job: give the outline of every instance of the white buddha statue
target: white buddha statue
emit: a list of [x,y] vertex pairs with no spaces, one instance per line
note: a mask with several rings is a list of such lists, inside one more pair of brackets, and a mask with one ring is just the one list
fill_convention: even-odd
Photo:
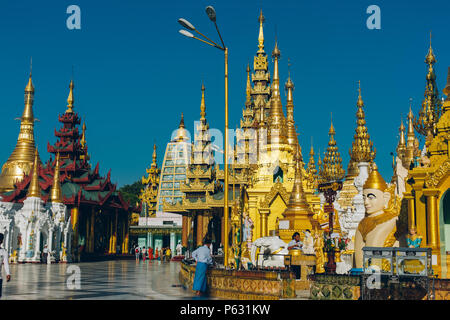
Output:
[[399,243],[396,237],[397,223],[399,213],[398,202],[394,193],[394,185],[389,188],[384,180],[378,171],[375,164],[363,187],[364,204],[366,212],[364,217],[360,222],[357,229],[355,237],[355,268],[363,268],[363,247],[398,247]]

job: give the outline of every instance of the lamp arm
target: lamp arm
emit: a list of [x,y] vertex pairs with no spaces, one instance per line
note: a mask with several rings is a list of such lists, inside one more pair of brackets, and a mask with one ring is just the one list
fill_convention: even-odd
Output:
[[225,45],[222,38],[218,27],[216,22],[214,20],[214,24],[215,26],[221,41],[223,48],[225,48]]
[[209,45],[217,48],[222,50],[222,48],[221,47],[209,42],[194,36],[193,37],[193,38]]
[[205,38],[206,39],[215,45],[216,47],[222,49],[220,50],[224,50],[225,49],[219,46],[219,45],[212,40],[210,39],[206,36],[200,32],[196,29],[194,31]]

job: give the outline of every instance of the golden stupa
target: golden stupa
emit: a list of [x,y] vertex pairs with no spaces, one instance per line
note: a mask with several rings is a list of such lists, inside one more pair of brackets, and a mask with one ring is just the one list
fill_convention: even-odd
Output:
[[[34,122],[35,120],[33,112],[34,88],[32,81],[32,73],[30,72],[28,83],[25,89],[25,105],[23,113],[20,119],[21,121],[19,134],[16,146],[14,150],[8,159],[4,164],[0,176],[0,193],[8,192],[14,190],[14,184],[17,182],[22,180],[24,176],[29,174],[33,166],[36,151],[34,135]],[[40,162],[38,154],[37,156],[39,162]]]

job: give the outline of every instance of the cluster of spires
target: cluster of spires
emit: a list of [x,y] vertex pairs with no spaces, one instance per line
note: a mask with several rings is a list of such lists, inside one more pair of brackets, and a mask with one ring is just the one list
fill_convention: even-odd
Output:
[[441,101],[439,98],[439,92],[436,83],[436,77],[433,66],[437,61],[433,51],[431,42],[432,36],[430,32],[430,46],[424,62],[427,64],[428,72],[426,76],[426,86],[424,94],[424,97],[418,118],[414,118],[413,124],[416,131],[426,137],[428,144],[431,139],[436,133],[436,126],[441,114]]
[[[41,197],[42,191],[39,182],[39,175],[42,164],[39,155],[38,150],[35,144],[34,133],[34,124],[35,120],[33,111],[34,95],[35,90],[32,79],[32,64],[31,62],[29,77],[27,84],[24,91],[24,99],[25,105],[21,120],[20,130],[16,146],[11,155],[5,164],[19,162],[25,162],[32,163],[30,171],[24,171],[24,175],[32,176],[27,192],[27,196],[32,197]],[[57,152],[54,169],[53,182],[50,192],[49,201],[55,203],[63,203],[60,176],[60,154]],[[74,83],[72,78],[69,87],[69,94],[67,100],[67,108],[66,113],[73,113],[74,103],[74,93],[73,95]],[[83,121],[81,140],[80,138],[80,143],[84,149],[86,145],[86,125]],[[4,170],[0,176],[0,182],[6,181],[8,171]],[[2,184],[1,192],[9,191],[13,185],[4,187]],[[14,177],[13,184],[17,183],[23,177]],[[86,152],[86,156],[79,156],[87,158],[84,160],[89,160],[89,156]]]
[[[424,97],[417,117],[415,117],[412,111],[412,98],[410,101],[409,111],[407,115],[407,128],[404,126],[402,118],[399,130],[399,141],[396,150],[398,156],[406,168],[410,168],[413,160],[421,151],[418,149],[419,143],[414,131],[425,137],[425,144],[428,148],[432,139],[437,134],[436,127],[442,113],[442,102],[439,96],[439,91],[436,82],[436,76],[434,70],[434,65],[437,61],[432,46],[431,39],[432,37],[430,32],[430,45],[424,62],[427,66],[426,85],[424,93]],[[443,93],[448,95],[450,81],[449,79]],[[406,130],[406,140],[405,137],[405,128]]]

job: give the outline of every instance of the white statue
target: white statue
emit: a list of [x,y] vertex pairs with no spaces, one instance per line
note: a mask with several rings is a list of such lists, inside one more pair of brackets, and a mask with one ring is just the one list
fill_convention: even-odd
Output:
[[398,196],[403,197],[404,192],[406,191],[405,182],[406,179],[408,175],[408,171],[402,164],[402,162],[398,156],[396,158],[395,174],[396,176],[396,185],[395,194]]
[[251,242],[252,240],[252,231],[254,223],[253,222],[246,211],[244,211],[244,220],[243,237],[243,241],[246,242]]
[[397,199],[393,193],[393,186],[389,188],[384,180],[377,170],[375,165],[364,186],[363,190],[365,203],[366,215],[364,219],[359,223],[355,238],[355,264],[356,268],[363,268],[363,247],[399,247],[399,242],[395,235],[399,211]]
[[182,255],[182,251],[183,245],[182,247],[181,241],[178,241],[178,243],[176,247],[176,253],[178,256]]
[[[256,266],[269,267],[284,267],[284,255],[288,254],[287,244],[277,236],[270,237],[264,237],[256,239],[252,244],[251,251],[251,258],[252,264]],[[258,248],[260,255],[256,255]]]
[[310,232],[310,230],[305,230],[304,233],[304,239],[302,249],[303,254],[308,255],[315,255],[314,244],[314,240]]

